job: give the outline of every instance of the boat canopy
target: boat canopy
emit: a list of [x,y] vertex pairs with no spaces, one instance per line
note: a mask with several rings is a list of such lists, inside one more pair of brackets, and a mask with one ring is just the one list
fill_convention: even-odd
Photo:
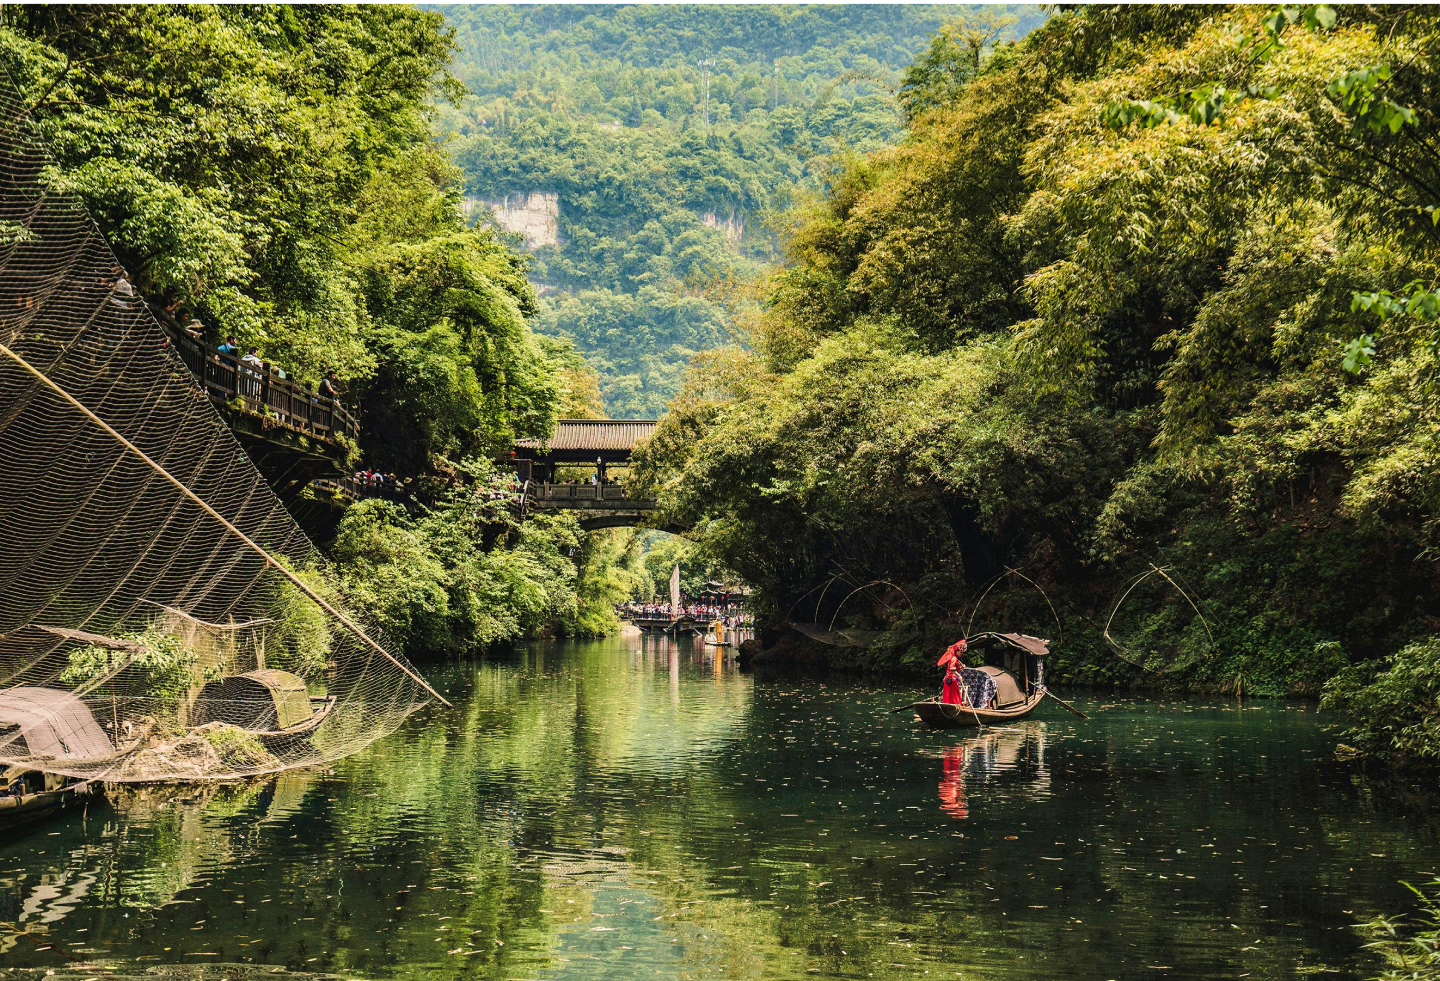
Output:
[[40,687],[20,686],[0,692],[0,747],[23,740],[27,756],[79,760],[103,759],[115,753],[111,742],[83,701],[68,691]]
[[1010,673],[1000,668],[992,666],[984,666],[974,670],[980,671],[990,676],[996,686],[995,701],[996,707],[1002,708],[1024,700],[1026,696],[1016,678]]
[[198,724],[221,722],[249,730],[260,732],[282,730],[309,721],[312,711],[304,680],[290,672],[262,669],[209,682],[203,688],[196,701],[194,721]]
[[982,632],[967,638],[968,647],[975,647],[990,643],[1006,645],[1037,657],[1045,657],[1048,653],[1049,640],[1017,633]]

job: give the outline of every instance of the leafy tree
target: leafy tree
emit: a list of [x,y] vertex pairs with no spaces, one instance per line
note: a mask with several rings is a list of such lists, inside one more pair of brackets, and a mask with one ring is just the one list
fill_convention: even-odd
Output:
[[[1060,12],[1012,46],[996,47],[969,73],[955,69],[957,45],[941,37],[911,73],[936,93],[896,147],[849,158],[824,197],[797,210],[746,351],[701,358],[640,462],[645,485],[759,590],[772,616],[892,626],[892,645],[830,656],[877,668],[924,662],[929,642],[964,629],[975,601],[993,576],[1019,567],[1044,587],[1069,623],[1105,623],[1129,578],[1160,563],[1194,589],[1207,622],[1172,588],[1135,592],[1111,624],[1127,658],[1162,670],[1153,683],[1313,693],[1343,665],[1415,643],[1434,630],[1436,464],[1434,446],[1439,156],[1434,138],[1440,22],[1430,8],[1087,7]],[[1099,635],[1079,631],[1056,656],[1060,676],[1111,681],[1134,671]],[[1047,633],[1053,624],[1037,593],[1007,581],[989,596],[980,616]]]
[[430,656],[470,652],[497,642],[520,638],[575,615],[577,570],[569,555],[580,546],[578,523],[569,515],[541,516],[520,522],[514,515],[506,477],[487,462],[471,460],[463,465],[464,479],[433,506],[414,516],[395,503],[379,500],[361,501],[347,510],[332,546],[348,599],[371,614],[385,632],[405,650]]
[[909,119],[954,100],[967,84],[977,76],[1006,28],[1015,23],[1015,17],[997,16],[983,9],[979,13],[968,15],[944,26],[932,37],[929,48],[905,70],[898,94],[899,101]]

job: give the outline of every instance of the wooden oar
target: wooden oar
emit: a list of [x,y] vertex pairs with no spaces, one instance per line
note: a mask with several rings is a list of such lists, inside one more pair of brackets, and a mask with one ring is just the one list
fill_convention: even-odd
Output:
[[1060,704],[1072,713],[1076,715],[1083,720],[1088,720],[1088,716],[1069,703],[1059,698],[1049,691],[1048,688],[1041,688],[1042,693]]
[[894,714],[905,711],[912,710],[914,704],[908,704],[891,710],[889,714]]

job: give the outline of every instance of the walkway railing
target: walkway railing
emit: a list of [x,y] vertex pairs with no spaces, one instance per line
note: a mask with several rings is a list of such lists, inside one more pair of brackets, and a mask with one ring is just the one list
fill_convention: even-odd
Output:
[[631,497],[623,486],[613,484],[563,483],[537,483],[528,485],[527,491],[536,502],[550,502],[560,506],[571,503],[583,506],[583,502],[625,502],[625,506],[645,507],[652,506],[654,502],[648,499]]
[[399,501],[409,500],[411,496],[409,488],[406,484],[388,482],[380,483],[347,477],[338,479],[322,478],[312,481],[310,486],[323,493],[338,495],[352,501],[368,498],[378,498]]
[[308,390],[294,381],[279,376],[271,366],[255,367],[234,356],[207,350],[187,337],[171,335],[176,351],[210,396],[222,402],[240,401],[247,411],[276,419],[287,426],[327,439],[342,436],[353,441],[359,435],[358,421],[339,401]]

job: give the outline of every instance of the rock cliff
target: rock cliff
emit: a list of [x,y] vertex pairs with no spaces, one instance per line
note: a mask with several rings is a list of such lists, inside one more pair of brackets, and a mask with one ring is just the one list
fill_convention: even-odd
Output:
[[555,192],[532,191],[527,193],[513,193],[497,199],[466,197],[462,203],[462,211],[468,220],[484,210],[489,211],[498,225],[506,231],[523,236],[525,248],[532,251],[545,245],[554,246],[559,243],[558,222],[560,211],[559,195]]
[[727,241],[732,245],[738,243],[744,232],[744,220],[733,211],[722,222],[714,211],[707,211],[701,217],[702,222],[708,227],[724,230]]

